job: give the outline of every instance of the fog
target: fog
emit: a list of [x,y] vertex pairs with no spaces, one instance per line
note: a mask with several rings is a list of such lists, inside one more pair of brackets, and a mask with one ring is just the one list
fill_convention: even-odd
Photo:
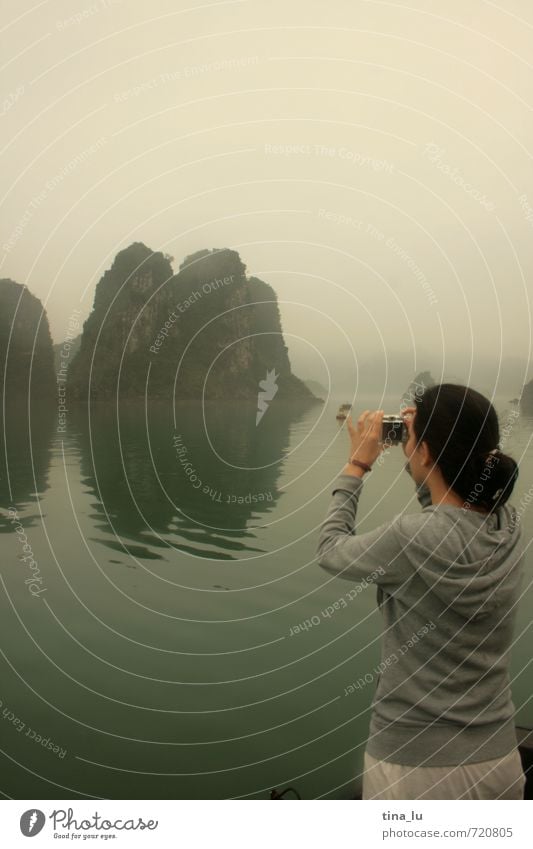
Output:
[[89,315],[97,282],[118,251],[137,240],[173,256],[176,271],[183,257],[199,249],[230,247],[239,252],[249,272],[271,283],[278,295],[286,340],[295,372],[347,393],[359,382],[380,392],[412,378],[412,373],[430,367],[434,377],[465,380],[488,393],[517,395],[531,374],[531,290],[533,218],[532,115],[533,10],[529,1],[404,2],[237,0],[176,5],[174,1],[56,0],[31,4],[5,0],[3,7],[2,208],[1,274],[27,286],[45,303],[55,343],[64,339],[73,309]]

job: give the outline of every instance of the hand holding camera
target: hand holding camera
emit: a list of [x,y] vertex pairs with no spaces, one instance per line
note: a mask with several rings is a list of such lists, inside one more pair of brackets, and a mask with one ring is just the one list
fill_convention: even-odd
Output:
[[409,436],[408,425],[405,421],[416,411],[415,406],[404,409],[400,415],[385,415],[383,410],[372,411],[366,410],[359,417],[355,427],[351,416],[347,416],[347,425],[351,444],[349,462],[361,467],[365,471],[369,470],[380,454],[392,446],[401,444],[406,442]]
[[355,427],[351,416],[347,416],[347,425],[351,444],[349,462],[353,461],[356,466],[359,462],[364,470],[368,470],[385,448],[382,439],[382,435],[384,411],[380,410],[372,412],[366,409],[359,417]]

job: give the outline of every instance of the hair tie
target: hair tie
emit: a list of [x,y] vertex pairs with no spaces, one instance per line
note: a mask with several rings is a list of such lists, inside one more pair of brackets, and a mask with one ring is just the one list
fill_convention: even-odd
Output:
[[473,454],[474,458],[486,460],[487,457],[491,456],[495,456],[501,452],[499,448],[495,448],[489,451],[485,450],[479,451],[474,455]]

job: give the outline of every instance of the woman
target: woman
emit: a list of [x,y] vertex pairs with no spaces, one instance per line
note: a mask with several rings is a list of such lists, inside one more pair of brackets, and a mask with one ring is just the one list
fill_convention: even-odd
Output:
[[422,509],[420,514],[401,513],[369,533],[356,535],[354,524],[364,476],[387,446],[381,439],[383,411],[364,411],[355,426],[347,419],[351,442],[350,459],[335,482],[330,509],[319,534],[318,563],[328,572],[353,582],[372,577],[377,585],[377,601],[384,620],[380,673],[372,703],[369,735],[364,758],[363,799],[523,799],[525,780],[516,741],[509,672],[510,652],[522,576],[524,551],[516,513],[507,503],[519,471],[514,460],[498,449],[499,425],[495,408],[482,394],[464,386],[446,383],[427,388],[403,414],[409,438],[402,446]]

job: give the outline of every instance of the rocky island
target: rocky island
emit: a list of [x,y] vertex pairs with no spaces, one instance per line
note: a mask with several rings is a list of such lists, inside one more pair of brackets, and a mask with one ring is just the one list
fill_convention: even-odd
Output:
[[54,357],[51,337],[47,316],[40,300],[29,292],[26,286],[9,279],[0,279],[0,363],[4,385],[4,399],[6,404],[13,400],[26,400],[29,396],[36,399],[53,398],[55,389]]
[[317,403],[315,396],[292,372],[287,347],[284,342],[276,294],[270,285],[255,277],[247,278],[246,267],[237,252],[226,248],[199,251],[186,257],[174,275],[169,256],[151,250],[141,242],[136,242],[119,253],[96,287],[93,310],[84,324],[80,347],[70,366],[68,380],[70,397],[100,399],[152,397],[182,400],[257,400],[259,382],[268,377],[276,382],[277,398]]

